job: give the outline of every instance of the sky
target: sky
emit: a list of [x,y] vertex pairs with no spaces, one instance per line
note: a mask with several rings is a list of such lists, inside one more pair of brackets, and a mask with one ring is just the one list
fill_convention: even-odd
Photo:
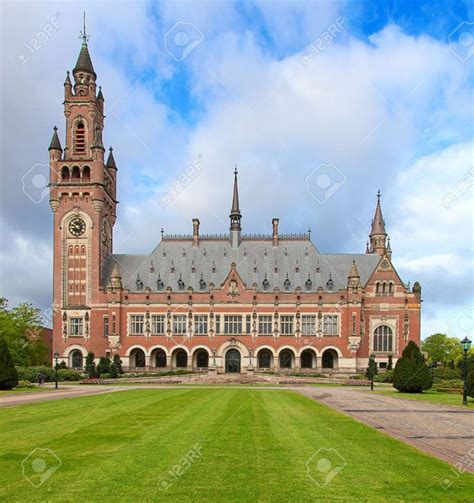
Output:
[[51,302],[52,268],[52,216],[43,177],[47,171],[49,142],[55,124],[64,145],[63,85],[67,71],[74,67],[80,48],[83,13],[85,9],[90,53],[105,99],[104,144],[113,147],[118,169],[118,216],[114,231],[114,253],[150,253],[159,242],[161,228],[170,233],[191,233],[193,217],[200,218],[202,233],[227,233],[234,164],[238,165],[243,232],[270,233],[272,217],[279,217],[281,233],[304,232],[310,227],[313,242],[322,253],[364,253],[378,188],[382,192],[382,209],[391,241],[394,265],[405,283],[419,281],[423,287],[422,338],[439,331],[457,337],[472,336],[474,330],[473,245],[473,155],[474,3],[459,1],[213,1],[108,2],[1,2],[1,62],[0,295],[8,298],[11,306],[28,301],[44,310],[46,323]]

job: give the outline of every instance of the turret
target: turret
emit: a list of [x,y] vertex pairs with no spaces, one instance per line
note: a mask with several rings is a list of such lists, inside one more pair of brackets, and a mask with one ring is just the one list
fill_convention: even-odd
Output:
[[380,202],[381,194],[379,189],[377,196],[377,204],[375,214],[372,223],[370,238],[370,245],[371,243],[370,252],[373,253],[377,253],[380,255],[384,255],[386,251],[386,242],[387,234],[385,230],[385,224],[382,213]]
[[360,286],[360,275],[356,266],[355,260],[354,259],[348,277],[348,287],[355,288],[361,287]]
[[115,262],[109,279],[108,286],[110,288],[118,289],[122,289],[122,280],[121,276],[117,262]]

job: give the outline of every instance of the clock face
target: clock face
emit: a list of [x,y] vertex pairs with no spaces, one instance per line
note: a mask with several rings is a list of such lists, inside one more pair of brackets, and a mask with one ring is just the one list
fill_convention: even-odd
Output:
[[86,225],[84,221],[80,218],[79,217],[75,217],[70,221],[69,226],[69,232],[73,235],[77,237],[83,235],[86,229]]

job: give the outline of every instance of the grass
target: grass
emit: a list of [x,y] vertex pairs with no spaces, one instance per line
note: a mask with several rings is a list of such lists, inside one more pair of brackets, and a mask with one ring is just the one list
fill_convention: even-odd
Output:
[[[462,394],[439,392],[433,389],[424,391],[423,393],[402,393],[392,387],[387,389],[375,389],[376,392],[387,396],[392,396],[398,398],[402,398],[425,401],[442,404],[449,405],[463,406],[462,403]],[[468,408],[474,408],[474,399],[468,397]]]
[[36,386],[32,388],[14,388],[11,390],[0,390],[0,397],[3,396],[7,395],[23,393],[35,392],[50,391],[51,391],[55,388],[45,388]]
[[[350,501],[468,501],[474,492],[474,475],[461,474],[446,492],[439,483],[452,475],[452,468],[444,463],[312,400],[290,391],[222,389],[148,390],[143,389],[102,395],[31,404],[0,410],[0,501],[100,502],[117,501],[178,501],[273,502],[333,500]],[[39,488],[34,487],[22,477],[22,460],[37,448],[52,450],[34,453],[24,465],[34,484],[40,481],[33,469],[43,469],[41,458],[51,468],[60,458],[61,465]],[[342,471],[323,488],[325,479],[315,464],[322,458],[330,459],[334,466],[344,465]],[[306,472],[308,459],[310,473],[320,485],[313,482]]]

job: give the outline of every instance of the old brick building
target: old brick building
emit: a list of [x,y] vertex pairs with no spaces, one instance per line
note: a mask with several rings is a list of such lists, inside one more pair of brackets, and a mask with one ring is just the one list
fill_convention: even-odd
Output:
[[116,191],[117,169],[111,148],[106,160],[102,137],[104,122],[104,97],[97,83],[85,36],[73,74],[73,84],[68,73],[65,83],[65,146],[63,150],[55,127],[50,147],[50,202],[54,217],[54,348],[71,367],[82,367],[88,350],[97,357],[119,353],[126,367],[141,369],[188,368],[216,368],[220,372],[245,372],[249,369],[287,369],[344,373],[365,369],[371,351],[383,366],[392,354],[395,361],[409,340],[420,341],[421,288],[417,282],[411,290],[399,277],[392,263],[392,255],[381,208],[379,193],[366,254],[321,254],[311,241],[310,234],[284,235],[279,233],[277,217],[272,220],[272,234],[255,236],[242,234],[237,175],[235,170],[229,233],[224,235],[200,235],[200,221],[193,218],[192,235],[164,235],[150,255],[113,255],[113,230],[116,219]]

